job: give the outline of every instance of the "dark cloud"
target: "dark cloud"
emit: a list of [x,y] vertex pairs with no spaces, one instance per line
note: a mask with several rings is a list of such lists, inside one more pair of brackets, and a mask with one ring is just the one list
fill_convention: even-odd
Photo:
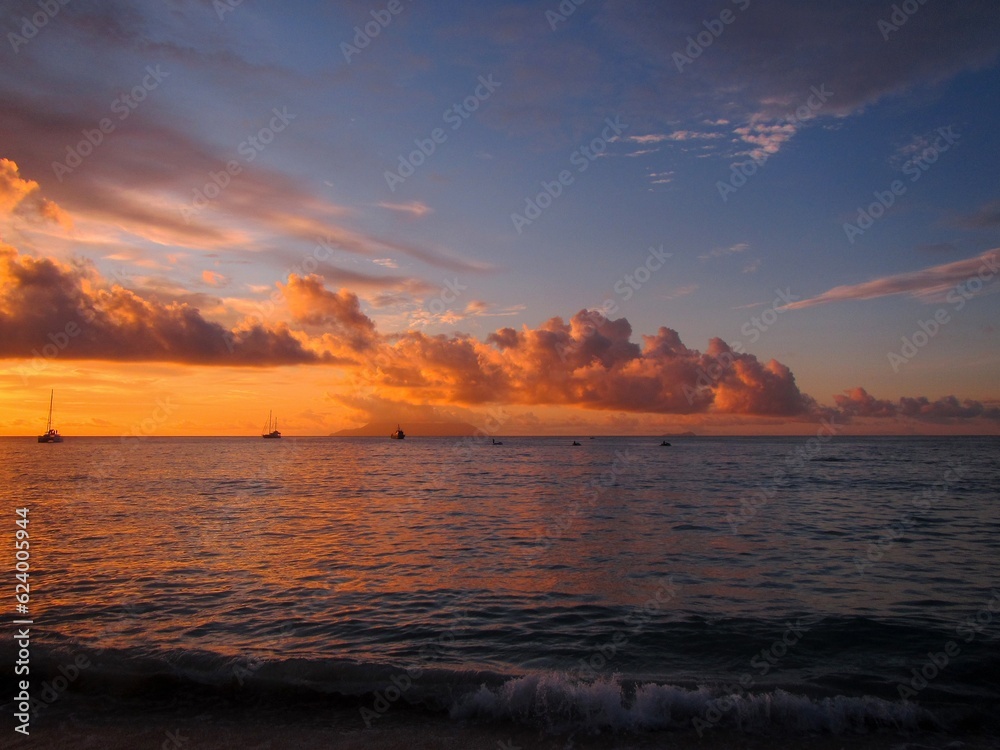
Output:
[[969,213],[957,217],[950,223],[959,228],[969,230],[994,230],[1000,227],[1000,199],[988,203]]
[[847,417],[876,418],[888,418],[903,417],[926,422],[941,423],[953,423],[957,421],[981,418],[1000,422],[1000,406],[986,404],[970,399],[960,400],[952,395],[932,401],[926,397],[902,397],[896,402],[873,397],[863,388],[858,387],[833,397],[842,414]]
[[119,286],[107,288],[88,265],[67,266],[51,260],[20,256],[13,248],[0,244],[0,356],[7,358],[48,357],[47,351],[54,346],[56,356],[66,359],[88,359],[118,361],[162,361],[209,365],[266,366],[337,361],[332,355],[309,350],[284,324],[266,328],[258,324],[247,324],[231,330],[202,317],[198,310],[182,303],[163,304],[143,298]]

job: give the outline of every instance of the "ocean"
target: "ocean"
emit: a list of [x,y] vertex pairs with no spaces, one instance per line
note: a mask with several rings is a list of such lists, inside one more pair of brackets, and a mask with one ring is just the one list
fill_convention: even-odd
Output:
[[[8,595],[3,620],[30,619],[30,739],[16,732],[18,644],[2,639],[4,747],[477,747],[488,748],[685,747],[897,747],[1000,747],[1000,466],[997,437],[831,437],[673,438],[608,437],[499,439],[377,438],[72,438],[53,446],[19,438],[0,439],[5,549],[23,527],[30,541],[30,603],[21,615]],[[14,555],[5,554],[9,591],[15,589]]]

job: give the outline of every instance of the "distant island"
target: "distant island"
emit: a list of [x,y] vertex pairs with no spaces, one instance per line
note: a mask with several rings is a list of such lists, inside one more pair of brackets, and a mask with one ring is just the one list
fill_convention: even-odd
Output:
[[[461,422],[400,422],[408,437],[459,437],[474,436],[477,432],[477,428],[473,425]],[[341,430],[330,435],[338,437],[387,437],[397,429],[397,422],[373,422],[359,428]]]
[[697,437],[697,435],[693,432],[688,431],[688,432],[669,434],[662,435],[661,437],[675,437],[673,438],[682,437]]

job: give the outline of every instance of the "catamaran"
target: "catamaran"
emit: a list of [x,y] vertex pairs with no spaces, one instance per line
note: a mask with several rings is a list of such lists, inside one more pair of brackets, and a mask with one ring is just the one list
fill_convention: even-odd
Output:
[[38,443],[60,443],[64,440],[57,430],[52,427],[52,416],[54,393],[54,388],[50,393],[50,406],[45,434],[38,436]]
[[405,439],[405,433],[397,423],[397,430],[390,434],[390,438],[395,439]]
[[281,433],[277,428],[277,422],[275,418],[272,422],[272,414],[269,410],[269,416],[263,432],[262,437],[266,439],[277,439],[281,438]]

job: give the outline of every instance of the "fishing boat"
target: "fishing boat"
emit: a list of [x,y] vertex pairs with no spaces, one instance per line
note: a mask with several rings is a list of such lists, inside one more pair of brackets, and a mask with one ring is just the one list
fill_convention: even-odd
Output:
[[405,438],[405,433],[397,423],[397,430],[389,435],[391,439],[400,439],[400,440]]
[[52,427],[52,417],[54,393],[54,388],[50,393],[50,406],[46,431],[43,435],[37,436],[38,443],[60,443],[64,440],[57,430]]
[[281,439],[281,433],[277,428],[277,423],[276,419],[272,420],[272,412],[269,411],[269,415],[268,420],[262,432],[262,437],[266,439]]

